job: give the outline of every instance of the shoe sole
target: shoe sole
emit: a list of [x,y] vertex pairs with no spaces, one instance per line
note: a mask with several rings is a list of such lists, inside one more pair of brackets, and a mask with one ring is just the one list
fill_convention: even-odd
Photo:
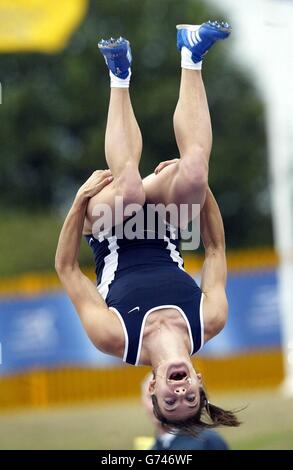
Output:
[[[179,24],[175,26],[177,30],[187,29],[187,30],[196,32],[202,25],[197,25],[183,24]],[[232,32],[232,28],[231,27],[227,28],[223,26],[218,27],[220,28],[215,28],[216,30],[227,33],[231,33]]]
[[122,45],[126,45],[129,46],[130,44],[128,40],[125,40],[125,42],[120,42],[116,41],[106,45],[101,44],[100,42],[97,44],[99,49],[111,49],[116,48]]

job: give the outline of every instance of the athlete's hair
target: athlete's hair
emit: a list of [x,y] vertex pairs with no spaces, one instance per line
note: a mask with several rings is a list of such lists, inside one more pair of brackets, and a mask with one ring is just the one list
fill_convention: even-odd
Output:
[[240,425],[241,423],[236,416],[234,412],[222,409],[210,403],[205,392],[202,388],[200,394],[200,401],[199,408],[193,416],[180,420],[171,420],[166,418],[161,411],[159,407],[157,398],[155,394],[151,395],[152,399],[154,416],[158,419],[165,430],[170,433],[175,433],[179,431],[183,434],[196,437],[203,430],[207,428],[214,428],[220,426],[227,426],[236,427]]

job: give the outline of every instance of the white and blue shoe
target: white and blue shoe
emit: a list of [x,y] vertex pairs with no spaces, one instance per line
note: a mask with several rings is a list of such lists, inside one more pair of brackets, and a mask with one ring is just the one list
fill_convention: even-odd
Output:
[[111,38],[107,40],[102,39],[98,44],[99,49],[102,54],[109,69],[115,76],[121,79],[125,79],[129,76],[132,59],[131,50],[129,41],[121,37],[117,39]]
[[186,47],[191,53],[192,62],[196,63],[200,62],[208,51],[216,41],[226,39],[230,34],[232,30],[231,26],[227,22],[209,21],[200,25],[189,25],[185,24],[177,25],[177,48],[181,51],[182,47]]

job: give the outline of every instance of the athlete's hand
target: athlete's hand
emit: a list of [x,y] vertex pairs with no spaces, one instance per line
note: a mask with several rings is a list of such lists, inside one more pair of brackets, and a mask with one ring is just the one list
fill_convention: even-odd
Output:
[[171,164],[177,163],[179,160],[178,158],[174,158],[176,159],[169,160],[162,162],[155,168],[154,173],[157,174],[166,167],[170,165]]
[[100,192],[103,188],[113,181],[113,177],[110,170],[98,170],[93,172],[86,182],[82,185],[78,191],[77,195],[86,198],[90,198],[94,196]]

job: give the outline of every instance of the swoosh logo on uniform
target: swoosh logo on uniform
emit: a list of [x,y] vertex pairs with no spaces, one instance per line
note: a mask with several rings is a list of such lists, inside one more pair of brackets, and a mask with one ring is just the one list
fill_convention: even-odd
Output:
[[138,305],[137,307],[135,307],[129,311],[127,312],[129,313],[134,312],[132,311],[138,310],[139,312],[140,308]]

